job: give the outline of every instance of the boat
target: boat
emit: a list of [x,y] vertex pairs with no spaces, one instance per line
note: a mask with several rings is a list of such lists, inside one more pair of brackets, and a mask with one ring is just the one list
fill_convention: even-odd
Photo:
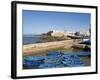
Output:
[[38,67],[41,68],[54,68],[55,66],[55,64],[51,64],[47,63],[46,64],[42,64]]
[[57,68],[64,67],[79,67],[84,66],[84,62],[80,59],[80,56],[83,56],[81,55],[85,56],[88,54],[84,52],[81,53],[77,52],[76,53],[70,52],[67,53],[66,51],[66,53],[62,52],[51,52],[46,55],[44,56],[28,56],[24,57],[23,63],[24,67],[28,69],[37,68],[54,68],[59,67]]
[[91,39],[90,38],[86,38],[82,40],[83,41],[79,43],[81,44],[84,44],[91,45]]
[[71,56],[73,55],[69,56],[68,55],[66,59],[66,56],[62,62],[65,66],[70,67],[80,67],[85,65],[83,61],[81,61],[80,57],[79,57],[76,55]]
[[77,55],[81,57],[84,57],[92,55],[91,54],[91,52],[90,51],[86,52],[85,51],[81,52],[77,52]]
[[55,52],[50,52],[46,55],[49,56],[59,56],[63,55],[63,52],[58,51],[60,52],[57,51]]
[[38,68],[39,65],[44,63],[45,56],[26,56],[28,57],[24,57],[23,66],[27,68]]
[[66,36],[69,37],[72,39],[83,39],[85,37],[81,36],[71,35]]

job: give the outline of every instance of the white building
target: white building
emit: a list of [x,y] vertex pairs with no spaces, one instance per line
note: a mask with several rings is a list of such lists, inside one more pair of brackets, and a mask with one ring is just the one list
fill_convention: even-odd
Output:
[[53,33],[52,31],[51,36],[53,36],[60,37],[65,35],[65,32],[63,31],[53,30]]
[[64,31],[65,30],[60,31],[56,30],[52,30],[53,32],[52,31],[51,36],[55,36],[59,37],[63,36],[74,35],[75,33],[76,32]]

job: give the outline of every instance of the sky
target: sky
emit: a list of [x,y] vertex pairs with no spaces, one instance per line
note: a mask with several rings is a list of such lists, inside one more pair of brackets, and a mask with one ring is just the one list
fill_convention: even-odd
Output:
[[90,21],[91,15],[88,13],[79,13],[63,12],[57,12],[45,11],[41,11],[27,10],[23,10],[22,16],[23,20],[22,19],[23,29],[23,34],[40,34],[45,33],[51,30],[59,30],[63,31],[61,30],[68,31],[77,31],[86,30],[90,28]]

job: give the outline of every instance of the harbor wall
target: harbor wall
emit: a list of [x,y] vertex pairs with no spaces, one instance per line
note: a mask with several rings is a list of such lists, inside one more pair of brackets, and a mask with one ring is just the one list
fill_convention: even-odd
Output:
[[72,39],[70,40],[57,41],[49,42],[41,43],[37,43],[33,44],[23,45],[23,54],[26,55],[33,52],[37,52],[38,51],[39,52],[40,51],[52,49],[58,48],[66,46],[66,48],[70,48],[73,44],[78,43],[78,39],[77,41],[75,41]]

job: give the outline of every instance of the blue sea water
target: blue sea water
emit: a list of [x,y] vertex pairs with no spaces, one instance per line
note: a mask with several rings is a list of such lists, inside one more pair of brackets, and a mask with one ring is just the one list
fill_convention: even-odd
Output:
[[40,37],[42,36],[39,35],[23,35],[23,45],[36,43],[41,41]]

